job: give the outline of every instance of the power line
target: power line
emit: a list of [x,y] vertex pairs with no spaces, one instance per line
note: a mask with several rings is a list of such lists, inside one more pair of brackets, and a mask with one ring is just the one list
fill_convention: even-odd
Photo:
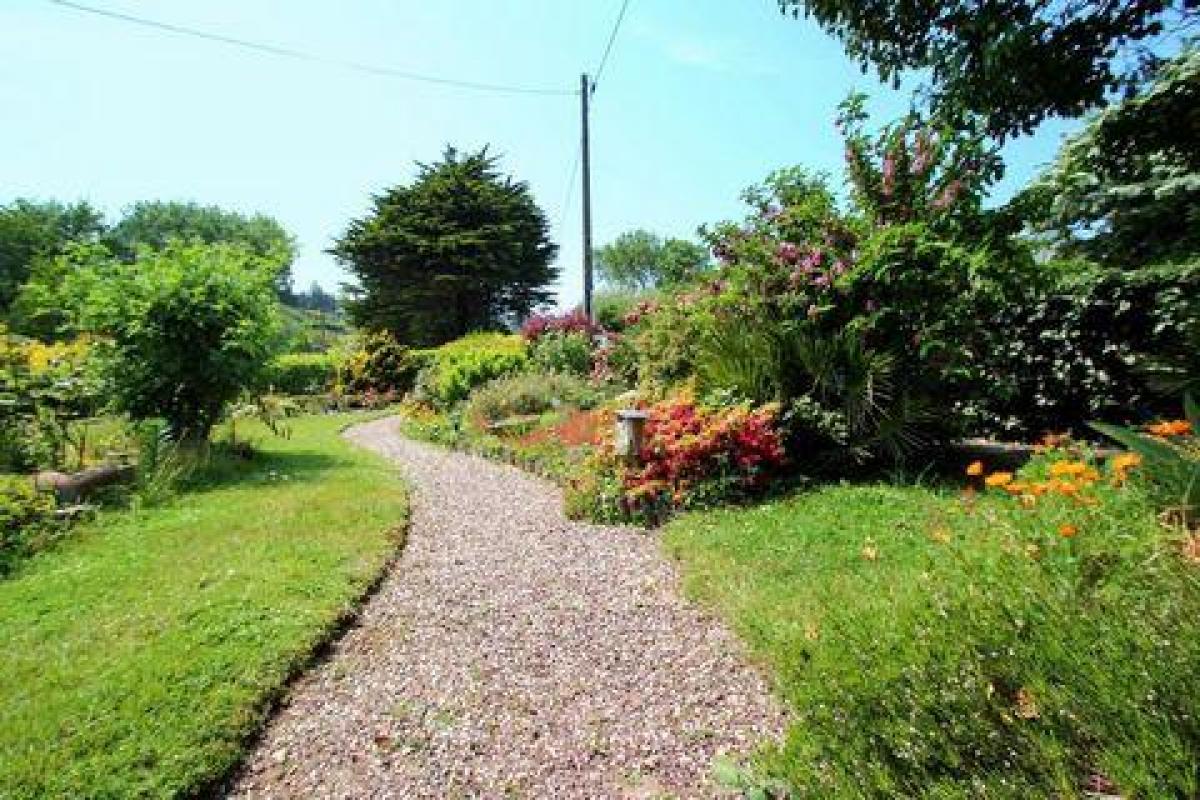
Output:
[[599,64],[594,72],[594,76],[591,82],[591,89],[593,94],[607,63],[616,39],[629,5],[630,0],[623,0],[620,10],[609,36]]
[[318,55],[291,48],[236,38],[86,5],[68,0],[47,0],[51,3],[77,11],[144,27],[292,59],[335,66],[365,73],[470,90],[514,94],[560,96],[577,94],[575,90],[487,83],[454,79]]
[[557,229],[561,230],[564,224],[572,203],[576,178],[580,166],[582,151],[581,145],[577,145],[572,166],[570,170],[563,201],[558,220]]

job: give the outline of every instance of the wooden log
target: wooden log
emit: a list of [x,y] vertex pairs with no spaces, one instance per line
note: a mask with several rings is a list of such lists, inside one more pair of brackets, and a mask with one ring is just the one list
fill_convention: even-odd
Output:
[[59,504],[74,504],[97,489],[114,484],[132,482],[135,476],[135,467],[127,464],[109,464],[90,468],[73,474],[51,471],[45,471],[35,474],[34,481],[36,488],[42,491],[52,491]]

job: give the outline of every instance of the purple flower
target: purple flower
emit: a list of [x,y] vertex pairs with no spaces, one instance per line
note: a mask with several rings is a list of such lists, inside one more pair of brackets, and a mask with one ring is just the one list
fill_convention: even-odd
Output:
[[958,198],[963,189],[963,182],[958,179],[954,179],[945,186],[933,203],[933,207],[937,209],[945,209],[954,204]]
[[924,130],[917,133],[914,149],[914,157],[910,167],[911,173],[915,176],[922,176],[929,170],[933,162],[932,144],[928,135]]
[[822,287],[827,287],[831,284],[831,279],[829,275],[825,273],[820,273],[812,281],[815,286]]
[[786,264],[796,264],[800,258],[800,248],[796,245],[790,242],[783,242],[777,247],[776,256],[780,261]]
[[895,184],[896,162],[894,154],[889,152],[884,159],[882,167],[882,192],[885,197],[890,197],[894,190]]

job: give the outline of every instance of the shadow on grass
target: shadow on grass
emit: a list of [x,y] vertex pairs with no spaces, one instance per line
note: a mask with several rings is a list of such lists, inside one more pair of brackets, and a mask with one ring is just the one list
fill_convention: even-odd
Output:
[[252,486],[281,483],[309,482],[318,480],[330,470],[355,464],[351,459],[323,452],[303,450],[282,452],[276,451],[242,451],[217,445],[205,457],[197,456],[198,462],[192,466],[181,465],[182,474],[175,486],[177,491],[185,493],[201,493],[243,485]]

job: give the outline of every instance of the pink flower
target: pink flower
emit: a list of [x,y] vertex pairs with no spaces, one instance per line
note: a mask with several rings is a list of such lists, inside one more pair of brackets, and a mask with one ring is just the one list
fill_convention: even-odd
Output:
[[929,170],[933,162],[932,144],[928,135],[924,130],[917,133],[914,149],[914,157],[910,167],[911,173],[915,176],[922,176]]
[[882,167],[882,192],[885,197],[890,197],[894,191],[895,183],[896,161],[894,154],[889,152],[884,159]]
[[800,258],[800,248],[796,245],[790,242],[783,242],[777,247],[776,256],[780,261],[786,264],[796,264]]
[[955,203],[963,189],[963,182],[958,179],[954,179],[945,186],[933,203],[933,207],[940,210],[947,208]]

